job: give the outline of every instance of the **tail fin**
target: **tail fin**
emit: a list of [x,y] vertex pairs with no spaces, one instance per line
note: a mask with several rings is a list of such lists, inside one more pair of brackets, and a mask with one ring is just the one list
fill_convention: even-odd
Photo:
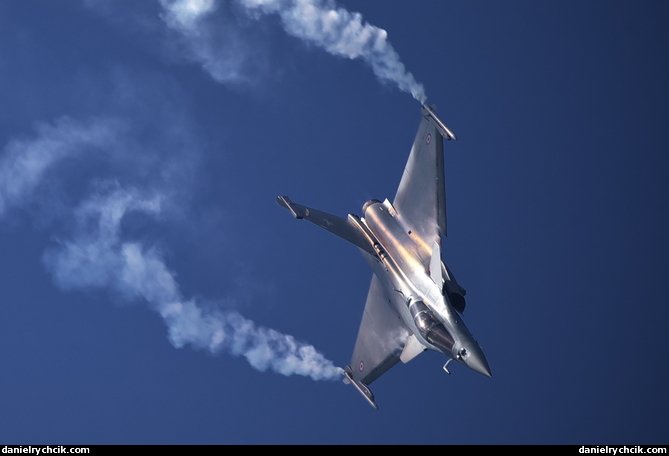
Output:
[[430,276],[434,283],[441,287],[443,286],[444,282],[444,278],[442,275],[442,265],[440,247],[439,243],[435,241],[433,245],[433,249],[431,257],[429,266]]

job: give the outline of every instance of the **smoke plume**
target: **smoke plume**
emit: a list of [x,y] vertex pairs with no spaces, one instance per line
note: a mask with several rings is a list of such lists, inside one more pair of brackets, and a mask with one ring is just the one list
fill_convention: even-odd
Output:
[[[331,54],[351,59],[361,59],[370,65],[376,76],[382,81],[394,84],[401,90],[409,93],[422,104],[427,100],[424,88],[405,67],[397,53],[389,42],[386,31],[363,21],[362,15],[356,12],[352,13],[337,5],[331,0],[236,0],[252,17],[259,18],[263,15],[278,14],[285,31],[291,35],[322,48]],[[189,42],[193,59],[200,62],[206,70],[219,82],[234,81],[240,77],[239,71],[243,57],[232,45],[213,42],[211,26],[204,20],[216,10],[218,3],[214,0],[159,0],[164,10],[163,19],[170,28],[177,31]],[[221,49],[225,50],[226,58],[221,58]],[[235,38],[229,34],[228,40]]]
[[24,203],[32,194],[46,173],[59,162],[67,158],[74,157],[89,152],[100,151],[105,145],[109,145],[113,140],[113,127],[110,122],[97,119],[85,124],[72,120],[66,116],[56,121],[54,125],[44,123],[36,124],[37,138],[26,140],[13,140],[6,145],[0,158],[0,216],[10,208]]
[[[166,264],[159,248],[125,234],[122,222],[130,214],[142,217],[146,224],[167,218],[165,208],[175,203],[166,189],[158,181],[142,184],[123,184],[117,179],[90,179],[89,193],[81,201],[61,214],[65,235],[56,238],[58,243],[44,252],[43,261],[57,286],[64,290],[105,290],[127,301],[143,301],[162,317],[167,326],[169,340],[177,349],[187,345],[216,354],[222,352],[245,357],[253,368],[261,371],[270,370],[285,375],[302,375],[317,380],[333,380],[341,377],[342,370],[318,353],[314,347],[274,330],[258,326],[235,311],[225,310],[215,303],[193,298],[187,299],[181,293],[174,274]],[[111,160],[121,157],[131,169],[127,156],[115,150],[133,142],[123,122],[111,119],[100,119],[84,123],[66,117],[53,123],[38,125],[36,137],[11,142],[5,147],[0,158],[0,217],[8,206],[18,207],[44,197],[45,192],[40,190],[44,180],[59,180],[58,163],[67,158],[86,160],[86,151],[96,150]],[[167,181],[164,186],[181,187]]]

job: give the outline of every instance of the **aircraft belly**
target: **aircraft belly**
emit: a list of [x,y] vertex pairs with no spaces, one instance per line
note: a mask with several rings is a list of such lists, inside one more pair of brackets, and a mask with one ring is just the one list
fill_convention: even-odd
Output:
[[399,268],[407,274],[424,273],[426,269],[417,240],[411,236],[411,230],[406,228],[401,222],[393,205],[386,199],[385,202],[366,205],[364,213],[366,225],[377,241],[392,258]]

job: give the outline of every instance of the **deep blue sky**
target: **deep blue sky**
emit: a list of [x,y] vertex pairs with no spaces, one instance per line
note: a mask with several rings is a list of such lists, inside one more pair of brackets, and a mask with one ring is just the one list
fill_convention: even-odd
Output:
[[[255,323],[312,345],[338,367],[349,363],[371,274],[356,248],[312,225],[294,220],[273,201],[277,195],[336,214],[358,213],[367,199],[393,197],[420,118],[419,103],[390,83],[380,82],[366,63],[333,55],[286,32],[276,14],[250,16],[236,3],[222,3],[191,29],[179,28],[165,14],[171,2],[97,1],[31,1],[0,3],[0,319],[0,443],[207,443],[518,443],[667,444],[669,355],[667,276],[669,201],[666,125],[669,119],[667,6],[661,2],[420,2],[348,1],[338,4],[388,32],[388,39],[459,139],[446,145],[449,238],[444,241],[443,258],[469,293],[465,320],[485,351],[493,373],[492,380],[455,365],[449,377],[440,369],[446,358],[430,352],[392,370],[372,385],[380,408],[374,412],[350,385],[259,371],[226,348],[215,354],[190,342],[178,349],[157,309],[178,298],[216,316],[214,309],[234,310]],[[128,273],[118,261],[135,253],[148,262]],[[110,224],[102,228],[99,210],[116,202],[121,212],[109,212]]]

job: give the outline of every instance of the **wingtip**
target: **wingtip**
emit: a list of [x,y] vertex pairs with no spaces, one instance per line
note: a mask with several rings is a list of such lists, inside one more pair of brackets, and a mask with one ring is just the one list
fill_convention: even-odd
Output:
[[357,381],[353,378],[353,373],[350,365],[345,367],[345,376],[349,381],[360,393],[375,410],[378,410],[378,406],[375,401],[374,395],[367,385],[361,382]]
[[291,200],[288,196],[278,196],[276,199],[277,204],[282,207],[283,207],[289,211],[290,211],[294,218],[298,219],[302,219],[304,217],[298,213]]
[[442,136],[448,140],[457,140],[456,136],[439,118],[436,114],[436,105],[429,105],[425,102],[422,106],[421,111],[423,115],[439,132]]

